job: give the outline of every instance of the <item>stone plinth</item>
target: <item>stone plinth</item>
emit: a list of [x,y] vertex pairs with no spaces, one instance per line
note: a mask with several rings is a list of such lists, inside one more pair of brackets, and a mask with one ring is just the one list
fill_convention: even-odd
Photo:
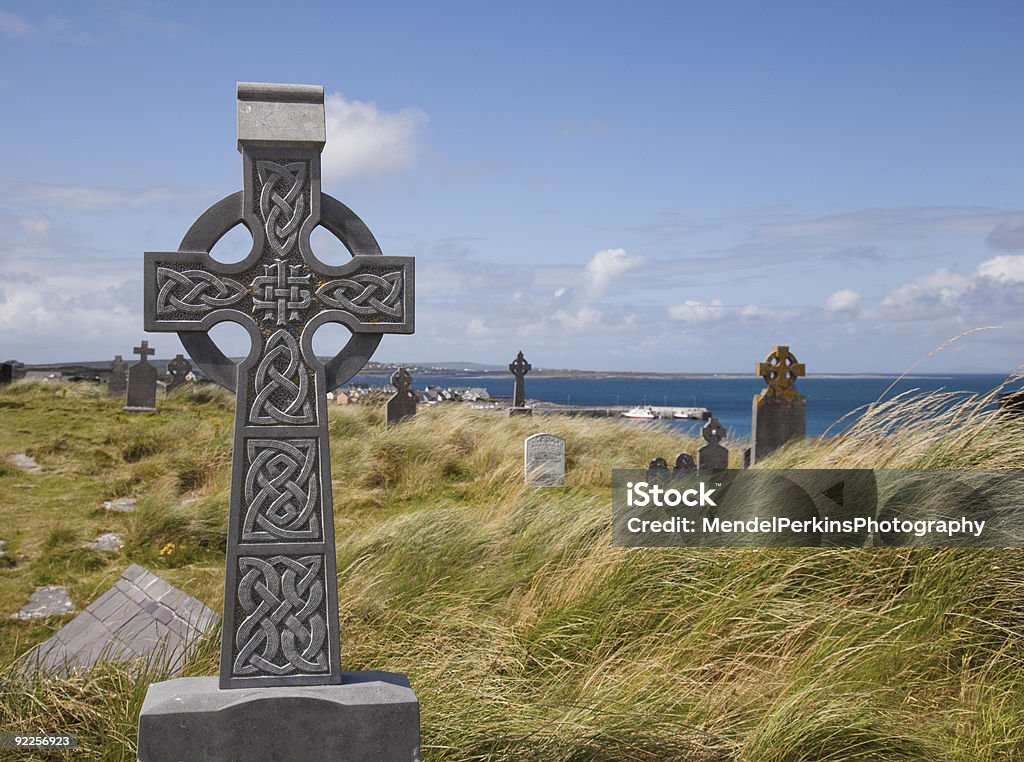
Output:
[[524,407],[512,407],[508,409],[509,416],[514,416],[521,415],[532,416],[533,408],[522,406]]
[[370,671],[342,673],[342,685],[220,689],[216,677],[183,678],[151,684],[139,716],[138,762],[227,762],[233,760],[249,762],[273,761],[332,762],[419,762],[419,703],[404,674]]

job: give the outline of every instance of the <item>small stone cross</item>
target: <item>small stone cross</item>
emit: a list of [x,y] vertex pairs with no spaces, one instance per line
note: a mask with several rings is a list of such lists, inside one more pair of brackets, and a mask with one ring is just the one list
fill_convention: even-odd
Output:
[[170,381],[166,391],[170,391],[179,387],[186,383],[186,376],[192,370],[192,366],[190,362],[186,360],[182,354],[178,354],[167,364],[167,370],[170,376]]
[[760,393],[762,398],[774,397],[791,402],[799,396],[795,384],[796,379],[806,375],[804,363],[798,363],[795,357],[790,351],[788,346],[777,345],[764,361],[756,364],[756,373],[764,378],[767,388]]
[[728,468],[728,461],[729,451],[719,443],[726,435],[727,431],[717,418],[712,417],[702,428],[702,435],[707,443],[697,450],[697,467],[701,470],[724,470]]
[[[336,685],[341,682],[336,561],[325,392],[343,385],[367,363],[385,333],[413,333],[414,259],[384,255],[366,225],[342,203],[321,192],[321,152],[326,140],[323,87],[238,83],[238,147],[243,159],[243,190],[218,201],[196,220],[175,252],[145,253],[145,328],[150,331],[176,331],[192,360],[214,381],[237,393],[220,676],[220,687]],[[227,319],[244,326],[253,342],[249,355],[236,367],[210,339],[208,329]],[[222,265],[208,255],[217,240],[242,223],[253,234],[253,248],[242,262]],[[312,253],[309,236],[319,224],[338,237],[353,257],[343,266],[324,265]],[[312,334],[326,322],[343,323],[353,335],[332,359],[322,364],[313,351]]]
[[140,363],[148,363],[148,356],[155,355],[155,350],[149,347],[147,340],[141,340],[141,346],[133,348],[133,353],[140,356]]
[[532,370],[532,366],[525,358],[522,351],[519,351],[514,361],[508,366],[515,379],[513,402],[513,406],[517,408],[521,408],[525,406],[525,375]]
[[391,383],[396,389],[397,393],[401,395],[407,395],[411,393],[410,385],[411,387],[412,378],[408,371],[405,367],[401,367],[393,373],[390,379]]

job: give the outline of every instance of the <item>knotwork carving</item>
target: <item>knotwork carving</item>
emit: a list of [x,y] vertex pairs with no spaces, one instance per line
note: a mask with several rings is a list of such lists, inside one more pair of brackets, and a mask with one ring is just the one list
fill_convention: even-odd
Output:
[[320,513],[320,497],[317,468],[317,439],[294,440],[252,439],[247,442],[247,458],[249,464],[244,483],[245,512],[241,541],[316,540],[321,538]]
[[238,585],[238,600],[245,617],[237,630],[235,641],[237,652],[233,665],[233,674],[237,676],[269,675],[278,676],[298,672],[318,674],[329,670],[325,646],[327,630],[324,611],[325,583],[322,577],[323,557],[318,555],[291,558],[281,555],[265,558],[243,556],[238,559],[240,577]]
[[307,424],[315,422],[310,396],[310,373],[300,358],[300,352],[297,341],[286,329],[278,329],[267,341],[264,352],[254,374],[254,386],[255,394],[249,416],[249,422],[259,424]]
[[296,244],[299,229],[305,217],[305,199],[303,193],[307,175],[307,164],[303,162],[295,162],[283,164],[267,160],[256,161],[257,171],[262,188],[260,195],[260,210],[265,223],[265,229],[267,240],[276,254],[284,258]]
[[312,302],[309,289],[300,287],[310,285],[310,273],[302,274],[304,268],[302,264],[290,264],[281,259],[276,259],[271,265],[264,265],[265,274],[254,278],[252,284],[254,294],[258,294],[262,288],[262,299],[254,297],[253,311],[265,310],[264,319],[269,320],[276,318],[277,325],[284,325],[289,321],[297,321],[301,318],[299,311],[310,306]]
[[757,399],[758,403],[768,399],[777,399],[789,402],[793,402],[801,397],[796,388],[796,379],[805,376],[806,372],[804,363],[798,363],[795,357],[790,351],[788,346],[777,345],[763,363],[757,363],[756,368],[757,374],[763,377],[767,386],[760,394]]
[[359,316],[378,316],[398,320],[402,320],[404,283],[403,271],[401,269],[381,275],[370,273],[357,274],[350,277],[332,280],[322,284],[316,291],[316,296],[327,306],[348,311]]
[[235,280],[217,276],[205,271],[193,269],[180,272],[164,267],[156,267],[156,278],[158,291],[156,301],[156,311],[158,315],[180,311],[192,313],[203,313],[219,308],[227,307],[238,302],[247,296],[246,287]]

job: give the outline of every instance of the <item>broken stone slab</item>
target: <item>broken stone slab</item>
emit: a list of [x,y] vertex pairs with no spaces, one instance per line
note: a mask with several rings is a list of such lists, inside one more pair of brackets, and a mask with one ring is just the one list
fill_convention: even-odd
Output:
[[38,473],[42,471],[41,466],[30,456],[24,453],[9,454],[5,458],[6,462],[12,466],[27,473]]
[[164,665],[172,675],[179,674],[203,635],[216,624],[218,617],[201,602],[177,589],[148,570],[133,563],[122,575],[116,584],[93,601],[76,617],[24,657],[23,665],[27,671],[65,676],[76,670],[88,669],[100,661],[126,661],[141,658],[143,663]]
[[119,550],[125,545],[121,536],[115,533],[106,533],[99,536],[89,547],[96,550],[106,552],[111,552]]
[[44,586],[36,589],[30,596],[28,603],[18,612],[12,618],[23,620],[41,618],[49,616],[59,616],[74,612],[75,608],[66,589],[61,586]]
[[110,501],[104,501],[102,507],[108,511],[125,513],[132,512],[136,509],[136,500],[132,498],[117,498]]

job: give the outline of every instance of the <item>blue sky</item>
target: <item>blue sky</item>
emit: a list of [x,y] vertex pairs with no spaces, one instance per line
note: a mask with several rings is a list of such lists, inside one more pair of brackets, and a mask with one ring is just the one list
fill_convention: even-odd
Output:
[[[322,83],[328,93],[324,188],[367,221],[386,254],[417,257],[417,334],[384,337],[376,360],[508,362],[520,348],[536,367],[669,371],[750,371],[775,343],[788,343],[810,372],[902,371],[952,337],[979,327],[917,367],[921,372],[1010,371],[1024,361],[1024,6],[1018,2],[480,3],[178,3],[83,2],[0,3],[0,139],[4,146],[0,190],[0,357],[39,362],[126,356],[141,337],[142,251],[173,249],[198,213],[241,185],[241,160],[235,148],[236,81]],[[243,257],[248,246],[240,229],[213,252],[224,261]],[[341,327],[321,330],[315,346],[326,355],[347,335]],[[182,351],[175,335],[148,335],[161,357]],[[218,328],[217,337],[229,354],[242,352],[241,332]],[[344,256],[319,235],[313,240],[327,262]]]

